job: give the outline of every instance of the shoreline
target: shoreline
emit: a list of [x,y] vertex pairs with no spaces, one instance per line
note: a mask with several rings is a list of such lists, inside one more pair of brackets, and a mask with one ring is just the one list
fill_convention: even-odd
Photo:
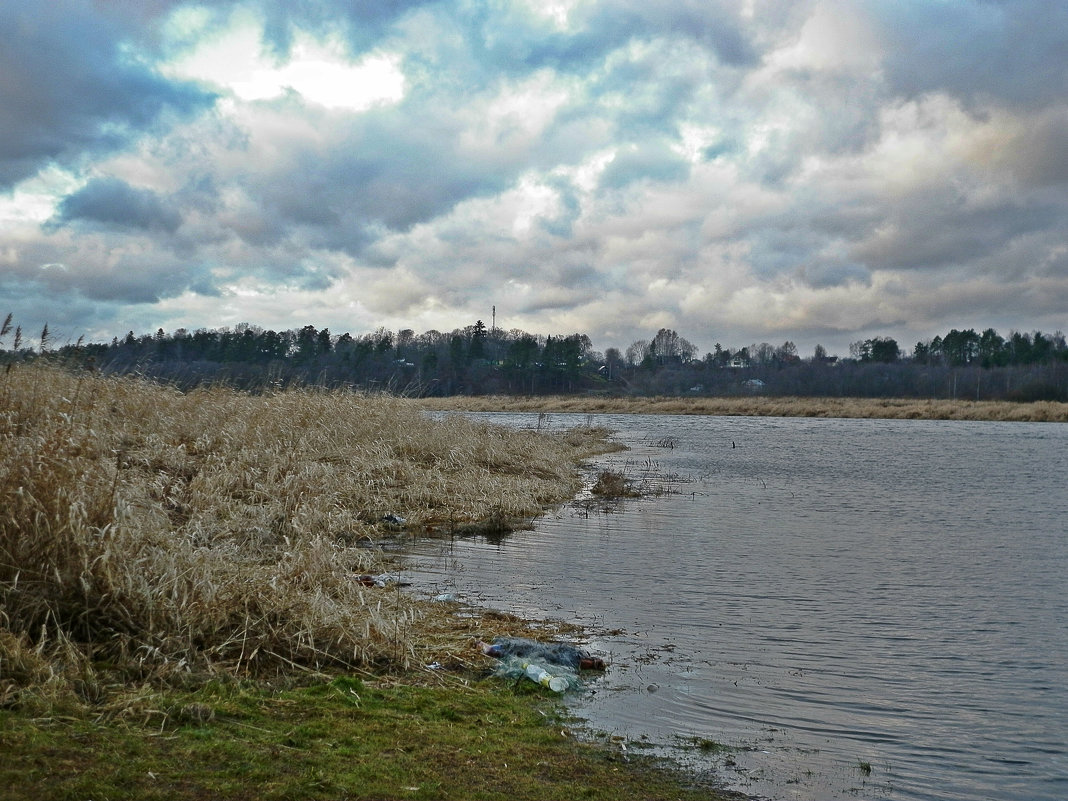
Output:
[[831,418],[955,420],[998,422],[1068,422],[1068,403],[1045,401],[1022,403],[999,401],[893,398],[834,398],[749,396],[743,397],[688,397],[666,396],[644,397],[558,396],[454,396],[438,398],[412,398],[411,402],[428,411],[485,411],[557,413],[804,417]]
[[298,388],[256,395],[217,385],[185,393],[150,381],[35,365],[0,374],[0,443],[6,455],[0,477],[0,607],[0,781],[12,798],[217,799],[444,799],[641,798],[689,801],[728,798],[650,758],[627,761],[618,751],[575,738],[561,707],[527,679],[511,684],[489,676],[487,659],[469,643],[499,635],[560,636],[567,622],[523,620],[502,610],[459,615],[456,606],[407,595],[388,574],[395,561],[379,544],[399,531],[458,533],[480,527],[491,531],[570,499],[581,484],[578,463],[603,451],[605,431],[586,427],[550,433],[504,429],[455,417],[436,422],[402,397]]

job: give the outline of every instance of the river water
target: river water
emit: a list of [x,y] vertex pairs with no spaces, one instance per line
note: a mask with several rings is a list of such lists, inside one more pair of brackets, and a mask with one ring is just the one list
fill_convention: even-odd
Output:
[[612,508],[579,501],[536,520],[533,529],[501,537],[419,541],[411,547],[408,572],[416,585],[523,616],[565,619],[590,627],[589,649],[608,656],[612,666],[569,703],[590,726],[629,745],[671,754],[742,792],[775,799],[846,797],[905,799],[1067,799],[1068,790],[1068,426],[1058,424],[627,415],[491,415],[478,415],[504,425],[563,428],[587,424],[608,426],[630,450],[598,458],[596,465],[624,473],[653,494]]

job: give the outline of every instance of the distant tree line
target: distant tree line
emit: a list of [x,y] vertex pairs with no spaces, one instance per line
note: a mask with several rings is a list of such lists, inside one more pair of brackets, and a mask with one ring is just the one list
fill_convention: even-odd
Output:
[[9,315],[0,328],[0,360],[10,363],[46,357],[110,373],[135,373],[188,388],[207,383],[225,383],[252,390],[303,384],[350,387],[421,396],[497,394],[530,395],[586,393],[653,395],[734,395],[751,394],[841,397],[913,397],[1068,401],[1068,347],[1062,334],[1012,332],[1006,338],[993,331],[956,330],[917,345],[907,354],[892,337],[878,337],[851,344],[849,358],[831,357],[821,345],[804,359],[790,340],[776,347],[766,342],[738,348],[716,347],[700,358],[693,343],[666,327],[647,340],[637,340],[624,350],[594,351],[589,337],[579,333],[546,336],[487,327],[482,321],[449,332],[378,329],[358,336],[309,326],[279,332],[244,323],[229,328],[165,331],[113,338],[110,343],[73,343],[56,347],[46,325],[32,348]]

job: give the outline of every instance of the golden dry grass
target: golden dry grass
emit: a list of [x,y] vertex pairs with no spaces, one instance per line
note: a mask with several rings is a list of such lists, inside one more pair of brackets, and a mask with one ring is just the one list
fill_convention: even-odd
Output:
[[479,396],[419,399],[418,403],[427,410],[601,413],[810,417],[965,420],[1036,422],[1068,422],[1068,403],[1048,402],[1015,403],[1011,402],[888,398],[883,399],[779,397],[647,397],[558,396],[542,397]]
[[329,667],[401,669],[426,662],[430,653],[460,649],[444,614],[400,591],[363,586],[357,577],[387,568],[377,548],[387,513],[401,516],[417,531],[455,527],[492,516],[504,519],[536,515],[547,504],[564,500],[577,489],[576,460],[594,448],[596,432],[549,436],[488,426],[456,416],[435,423],[409,400],[339,391],[293,390],[255,396],[220,387],[184,393],[136,378],[115,378],[39,365],[0,374],[0,703],[15,700],[28,688],[99,702],[112,682],[177,681],[219,673],[256,675]]

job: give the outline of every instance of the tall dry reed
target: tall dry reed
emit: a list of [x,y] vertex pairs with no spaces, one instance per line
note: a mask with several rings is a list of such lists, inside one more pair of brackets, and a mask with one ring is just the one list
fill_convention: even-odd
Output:
[[294,390],[255,396],[219,387],[184,393],[139,379],[106,377],[37,364],[0,375],[0,704],[50,686],[92,701],[104,695],[108,682],[169,681],[215,673],[256,674],[331,666],[403,668],[422,658],[419,634],[425,607],[403,592],[364,586],[359,576],[384,570],[381,553],[371,546],[381,537],[385,515],[403,516],[414,530],[457,526],[492,515],[528,517],[575,491],[574,463],[587,441],[499,429],[457,417],[435,422],[407,400],[340,391]]

